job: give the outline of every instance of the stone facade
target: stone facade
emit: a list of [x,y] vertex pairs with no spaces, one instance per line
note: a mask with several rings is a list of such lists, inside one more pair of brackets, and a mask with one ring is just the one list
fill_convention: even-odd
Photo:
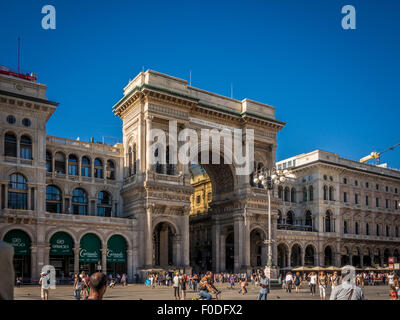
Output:
[[279,247],[279,266],[284,267],[308,264],[341,266],[347,264],[352,264],[359,267],[375,265],[382,266],[388,264],[388,258],[393,256],[399,259],[400,245],[399,231],[400,225],[400,171],[344,159],[333,153],[318,150],[297,156],[277,162],[278,168],[292,170],[296,177],[296,181],[289,181],[275,190],[276,196],[281,199],[278,214],[277,229],[277,243]]
[[[187,127],[196,130],[216,128],[254,129],[255,168],[275,167],[276,133],[284,127],[284,123],[275,119],[275,107],[246,99],[239,101],[189,86],[186,81],[153,71],[141,73],[125,87],[123,97],[113,106],[113,112],[122,119],[123,144],[110,145],[46,136],[46,124],[59,104],[45,98],[46,86],[33,82],[0,75],[0,205],[0,238],[12,242],[16,251],[15,265],[25,278],[36,280],[43,266],[54,263],[59,273],[64,271],[65,276],[81,270],[111,272],[127,272],[130,279],[148,268],[172,266],[188,272],[193,269],[231,270],[244,272],[267,263],[265,242],[268,233],[267,194],[265,190],[253,185],[251,176],[235,174],[235,163],[205,164],[201,165],[210,179],[212,196],[208,212],[190,215],[191,199],[194,189],[191,183],[192,176],[188,164],[154,164],[149,161],[150,129],[162,129],[170,139],[169,121],[176,121],[177,134]],[[340,265],[341,254],[346,249],[348,254],[373,252],[396,254],[397,237],[393,236],[397,213],[392,204],[398,197],[397,193],[390,193],[391,208],[385,209],[365,208],[361,205],[350,205],[350,199],[358,189],[350,183],[355,179],[393,188],[399,188],[399,175],[397,171],[354,163],[331,154],[318,151],[307,157],[318,160],[302,163],[298,157],[293,168],[299,179],[286,187],[294,190],[296,202],[281,200],[276,189],[271,204],[274,265],[292,265],[291,252],[298,252],[296,259],[305,260],[306,245],[314,246],[315,263],[322,263],[326,246],[331,246],[335,264]],[[392,236],[374,235],[372,228],[373,223],[391,227]],[[314,187],[314,201],[300,201],[303,186]],[[322,200],[324,184],[333,188],[335,201]],[[56,248],[63,245],[64,238],[70,241],[73,247],[68,249],[67,257],[60,255]],[[331,215],[332,232],[324,232],[324,215],[328,209]],[[386,191],[376,191],[371,188],[360,193],[370,192],[372,205],[376,194],[385,202]],[[176,153],[175,148],[157,149],[157,158]],[[312,226],[305,226],[304,213],[309,209],[311,213]],[[196,152],[211,152],[209,144],[200,143]],[[363,229],[366,221],[371,221],[371,235],[365,237]],[[283,223],[285,216],[290,209],[293,213],[291,224]],[[120,243],[120,250],[112,260],[113,243]],[[348,192],[349,203],[338,201],[343,192]],[[349,232],[345,234],[341,232],[345,220],[348,224]],[[354,229],[359,220],[359,235],[349,231]],[[17,249],[20,244],[30,249],[25,251]],[[314,177],[304,183],[299,177]],[[341,183],[344,176],[349,178],[347,184]],[[320,160],[329,155],[332,159]],[[220,144],[223,151],[225,140]]]

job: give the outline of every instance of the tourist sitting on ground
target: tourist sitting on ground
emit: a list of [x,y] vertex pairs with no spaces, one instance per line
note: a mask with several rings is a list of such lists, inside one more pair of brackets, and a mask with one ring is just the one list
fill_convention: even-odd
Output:
[[87,300],[102,300],[104,295],[106,291],[107,283],[107,279],[106,275],[100,272],[93,273],[89,280],[90,293],[88,297],[87,296]]
[[211,271],[208,271],[205,276],[202,277],[199,283],[199,295],[205,299],[207,300],[211,300],[212,297],[210,293],[216,293],[219,291],[214,287],[213,283],[212,278],[213,280],[213,275]]

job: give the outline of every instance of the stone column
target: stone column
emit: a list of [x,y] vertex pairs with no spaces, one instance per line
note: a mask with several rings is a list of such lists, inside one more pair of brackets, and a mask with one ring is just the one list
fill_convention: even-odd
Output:
[[5,186],[4,201],[4,208],[8,208],[8,183],[6,183]]
[[242,252],[243,254],[243,224],[242,217],[240,216],[235,216],[234,219],[234,272],[236,273],[241,271],[241,270],[243,258]]
[[73,249],[74,255],[74,273],[78,273],[79,275],[79,258],[80,248],[78,247]]
[[38,266],[38,253],[37,246],[32,245],[30,249],[31,253],[31,280],[35,281],[38,280],[39,280],[41,268],[44,265]]
[[212,243],[213,241],[212,250],[212,267],[215,272],[221,272],[221,249],[220,251],[221,244],[220,246],[221,239],[220,230],[220,226],[217,220],[213,220],[212,229]]
[[304,266],[305,264],[305,249],[302,249],[301,252],[301,265]]
[[133,268],[133,254],[132,249],[127,249],[126,252],[127,266],[127,270],[128,278],[131,282],[132,281],[134,273]]
[[51,247],[45,247],[44,250],[44,255],[43,259],[44,257],[43,261],[44,259],[44,265],[49,265],[50,263],[50,259],[49,254],[50,256],[50,251]]
[[27,208],[28,210],[32,210],[31,205],[32,204],[31,197],[31,193],[32,195],[31,190],[32,188],[29,186],[28,185],[27,192]]
[[184,267],[188,267],[190,264],[190,250],[189,246],[190,242],[189,235],[189,208],[185,208],[185,210],[182,223],[183,225],[183,229],[182,227],[183,233],[182,237],[183,239],[182,262],[184,266]]
[[245,213],[243,214],[247,215],[245,218],[243,232],[243,259],[242,263],[246,271],[250,271],[251,267],[250,258],[250,249],[251,251],[250,244],[250,218],[245,209]]
[[226,271],[226,239],[225,235],[221,234],[220,237],[220,270],[223,271],[221,272]]
[[287,266],[290,267],[291,267],[291,252],[292,250],[289,246],[288,251],[287,262]]
[[152,208],[153,207],[149,206],[146,209],[146,213],[145,228],[146,232],[145,233],[145,242],[146,240],[145,247],[145,263],[146,267],[151,267],[153,264],[153,248],[152,227]]
[[364,257],[363,254],[360,254],[360,266],[362,269],[364,265],[363,260]]
[[174,260],[175,258],[174,265],[178,266],[182,266],[182,257],[181,252],[182,244],[181,246],[182,238],[180,235],[176,235],[173,241],[174,252],[173,253],[173,258]]
[[150,154],[150,145],[151,141],[149,140],[150,138],[150,132],[152,128],[152,122],[153,116],[149,115],[147,115],[146,120],[146,151],[147,149],[146,158],[146,169],[151,172],[152,166],[149,160]]
[[100,250],[101,252],[102,257],[101,261],[102,269],[102,273],[107,274],[107,247],[104,248]]

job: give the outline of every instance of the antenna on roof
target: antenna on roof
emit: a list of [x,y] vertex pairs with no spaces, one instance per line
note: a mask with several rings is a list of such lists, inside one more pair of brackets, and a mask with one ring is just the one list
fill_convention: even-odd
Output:
[[20,73],[20,37],[18,37],[18,73]]
[[189,82],[189,86],[191,86],[192,73],[190,69],[190,77]]
[[144,64],[142,67],[142,71],[144,74]]
[[231,98],[233,98],[233,84],[231,81]]

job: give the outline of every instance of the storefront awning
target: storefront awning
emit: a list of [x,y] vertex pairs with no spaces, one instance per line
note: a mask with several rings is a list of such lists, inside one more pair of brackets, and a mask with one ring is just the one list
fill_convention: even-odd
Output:
[[51,237],[50,242],[50,255],[73,255],[73,241],[72,237],[68,234],[64,232],[57,232]]
[[20,230],[11,230],[5,235],[4,240],[6,242],[12,245],[14,249],[14,255],[30,255],[30,251],[31,243],[30,237],[24,231]]
[[126,261],[126,242],[124,238],[122,236],[118,235],[114,235],[108,240],[107,247],[107,262],[118,263],[125,263]]
[[101,260],[101,253],[100,251],[101,247],[101,243],[100,239],[94,234],[90,233],[83,236],[83,237],[80,242],[80,246],[79,261],[82,262],[92,263],[96,263]]

